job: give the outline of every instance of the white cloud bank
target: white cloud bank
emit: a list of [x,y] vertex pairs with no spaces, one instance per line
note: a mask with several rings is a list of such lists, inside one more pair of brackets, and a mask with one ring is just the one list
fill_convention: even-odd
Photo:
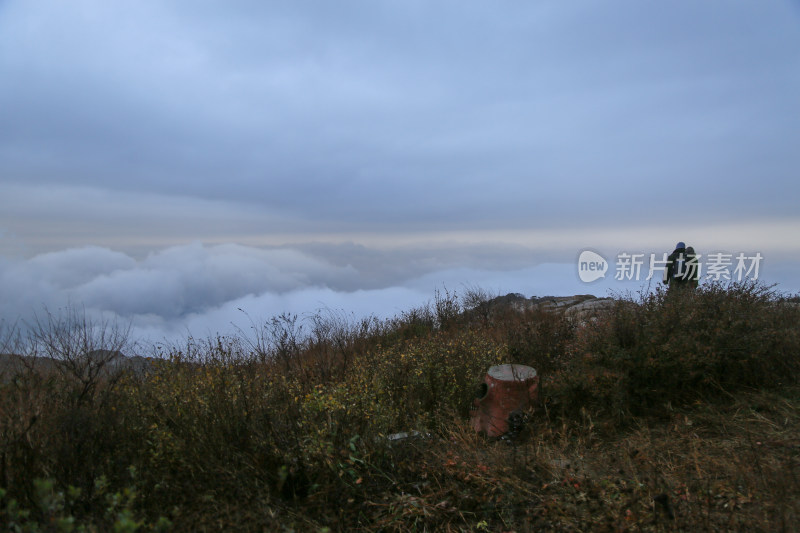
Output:
[[395,280],[398,285],[360,289],[362,274],[352,265],[338,265],[310,253],[288,248],[263,249],[232,244],[206,246],[196,243],[167,248],[138,260],[124,253],[94,246],[40,254],[28,259],[0,260],[0,317],[10,323],[20,319],[28,324],[36,313],[55,312],[68,305],[84,307],[91,316],[109,315],[131,323],[136,337],[156,340],[229,333],[248,323],[251,317],[258,322],[288,311],[300,315],[324,308],[346,311],[357,317],[372,315],[387,318],[424,303],[431,298],[439,276],[429,275],[410,280]]
[[[85,247],[41,254],[28,259],[0,260],[0,318],[9,323],[19,320],[24,324],[46,309],[54,313],[68,305],[84,307],[89,315],[110,317],[132,325],[134,338],[154,342],[232,333],[249,328],[251,318],[258,323],[286,312],[302,316],[325,308],[344,312],[358,318],[373,315],[386,319],[431,301],[437,288],[460,292],[475,286],[497,295],[515,291],[530,296],[590,293],[601,296],[611,291],[622,292],[643,287],[645,281],[623,283],[614,279],[613,264],[606,278],[590,285],[579,282],[575,263],[556,262],[522,265],[521,257],[507,256],[510,268],[460,267],[463,257],[457,255],[452,264],[413,252],[382,254],[355,245],[319,247],[306,250],[287,248],[258,248],[232,244],[208,245],[196,243],[168,248],[139,259],[103,247]],[[798,291],[796,261],[762,265],[761,278],[768,282],[780,282],[782,291]],[[604,255],[614,263],[613,254]]]

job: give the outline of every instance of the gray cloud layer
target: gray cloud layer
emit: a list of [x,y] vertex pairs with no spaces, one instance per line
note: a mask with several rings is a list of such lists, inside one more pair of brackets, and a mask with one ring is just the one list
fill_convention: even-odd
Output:
[[3,181],[49,184],[59,183],[232,201],[292,214],[314,226],[345,231],[369,227],[388,229],[546,227],[570,204],[591,218],[613,207],[619,220],[649,213],[653,204],[663,207],[680,202],[692,216],[725,217],[746,208],[749,215],[795,215],[798,122],[792,118],[800,114],[800,27],[797,10],[783,2],[729,4],[673,2],[667,4],[586,2],[568,3],[338,2],[333,7],[314,2],[171,2],[84,2],[9,1],[0,10],[0,107],[3,111],[0,145]]

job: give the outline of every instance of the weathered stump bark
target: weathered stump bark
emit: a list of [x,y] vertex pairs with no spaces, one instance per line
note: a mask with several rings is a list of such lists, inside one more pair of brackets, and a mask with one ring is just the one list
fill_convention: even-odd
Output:
[[509,417],[514,413],[521,413],[537,400],[539,379],[535,369],[529,366],[512,364],[505,364],[490,367],[478,389],[472,407],[471,424],[476,431],[483,432],[492,437],[501,436],[509,430]]

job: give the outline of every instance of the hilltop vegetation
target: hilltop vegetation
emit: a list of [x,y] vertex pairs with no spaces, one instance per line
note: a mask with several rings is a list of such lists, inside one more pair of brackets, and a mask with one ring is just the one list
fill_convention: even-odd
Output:
[[[20,354],[19,358],[6,357],[0,381],[0,522],[13,531],[290,531],[791,530],[800,511],[800,310],[796,301],[756,283],[702,286],[695,293],[622,295],[594,318],[580,320],[553,307],[510,305],[520,297],[493,298],[479,290],[438,294],[432,303],[387,321],[354,319],[330,310],[308,317],[278,316],[229,338],[187,339],[182,346],[157,346],[134,354],[122,329],[92,322],[76,311],[43,319],[25,339],[10,325],[0,332],[0,352]],[[468,427],[468,411],[477,383],[490,365],[509,362],[531,365],[541,373],[540,402],[529,413],[524,431],[512,440],[481,438]],[[119,353],[141,356],[132,367],[119,363]]]

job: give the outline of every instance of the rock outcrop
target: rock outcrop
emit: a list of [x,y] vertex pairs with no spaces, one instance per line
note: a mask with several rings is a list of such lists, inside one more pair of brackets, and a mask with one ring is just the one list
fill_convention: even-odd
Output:
[[532,310],[538,310],[559,313],[579,323],[583,323],[595,319],[613,308],[617,304],[614,299],[607,297],[598,297],[591,295],[556,296],[534,297],[529,298],[517,293],[511,293],[504,296],[497,297],[485,303],[491,308],[496,309],[508,308],[521,312]]

